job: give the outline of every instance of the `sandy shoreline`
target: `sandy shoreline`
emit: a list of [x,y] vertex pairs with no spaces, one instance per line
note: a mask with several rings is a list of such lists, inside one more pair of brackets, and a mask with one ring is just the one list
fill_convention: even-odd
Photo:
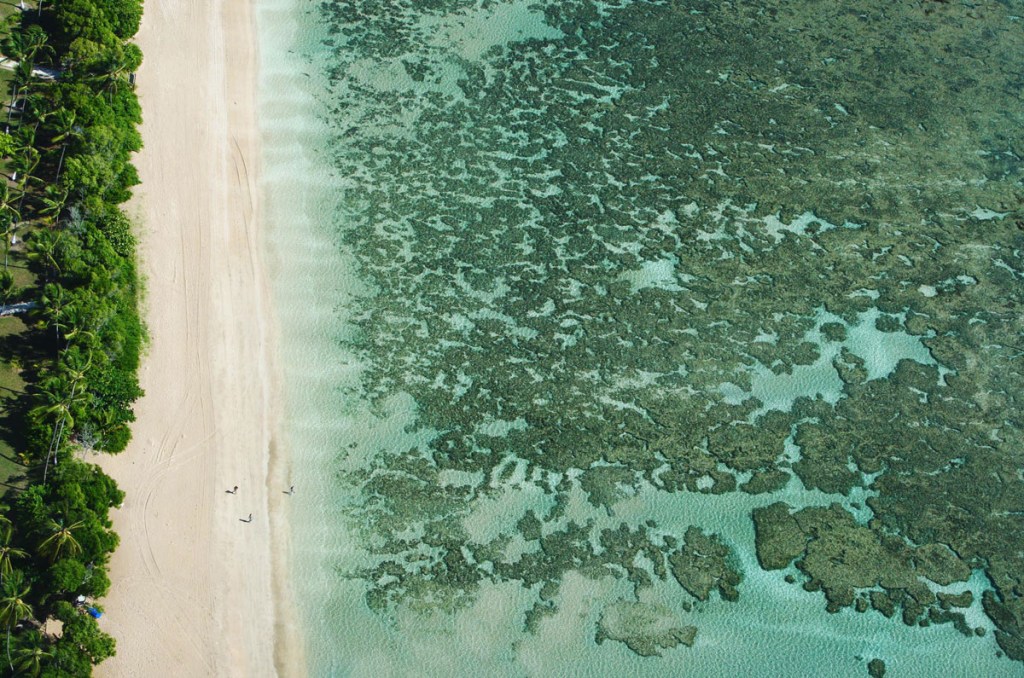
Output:
[[[304,669],[284,569],[286,555],[272,537],[283,534],[286,476],[274,442],[279,419],[275,371],[274,328],[258,230],[260,154],[256,91],[258,61],[253,7],[245,0],[217,0],[202,3],[166,0],[147,4],[138,40],[146,59],[138,75],[144,147],[135,160],[142,182],[129,209],[140,225],[141,272],[146,282],[144,308],[151,341],[139,374],[146,396],[137,403],[133,442],[123,455],[99,460],[128,495],[122,508],[112,514],[122,542],[111,562],[112,587],[101,626],[117,639],[117,656],[97,668],[98,676],[303,675]],[[239,522],[252,513],[252,523]],[[236,495],[224,491],[238,485]]]

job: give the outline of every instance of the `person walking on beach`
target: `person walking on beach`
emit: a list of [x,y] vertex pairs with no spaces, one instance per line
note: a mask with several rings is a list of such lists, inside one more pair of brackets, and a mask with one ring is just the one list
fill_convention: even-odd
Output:
[[291,485],[287,491],[284,491],[284,493],[288,495],[292,495],[294,491],[294,485]]
[[247,523],[251,523],[253,518],[253,513],[249,513],[248,518],[240,518],[239,521]]
[[238,485],[234,485],[233,489],[227,490],[224,492],[231,494],[236,494],[238,489]]

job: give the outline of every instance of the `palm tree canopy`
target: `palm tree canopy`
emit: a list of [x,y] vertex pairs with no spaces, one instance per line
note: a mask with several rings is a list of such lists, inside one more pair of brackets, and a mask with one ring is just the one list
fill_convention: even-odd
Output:
[[27,553],[21,549],[11,545],[11,540],[13,533],[13,528],[9,525],[0,530],[0,578],[10,576],[13,570],[12,558],[17,558],[19,559],[27,557]]
[[21,577],[12,577],[4,582],[4,593],[0,601],[0,625],[9,627],[20,621],[31,617],[33,613],[33,607],[24,600],[28,595],[30,587],[23,584]]
[[59,109],[53,113],[53,127],[55,134],[53,138],[53,142],[60,142],[71,136],[79,136],[81,128],[76,125],[76,115],[74,111],[67,109]]
[[84,525],[83,521],[78,521],[66,526],[54,520],[50,520],[49,526],[53,532],[39,544],[39,552],[54,561],[63,555],[74,555],[81,552],[81,547],[74,535],[74,531]]
[[16,197],[12,192],[6,182],[0,181],[0,214],[11,217],[15,220],[20,220],[20,214],[15,206],[16,201]]
[[13,665],[18,675],[37,676],[41,673],[44,664],[46,660],[50,659],[53,655],[45,650],[42,645],[32,647],[28,646],[19,648],[15,653],[15,657],[13,660]]

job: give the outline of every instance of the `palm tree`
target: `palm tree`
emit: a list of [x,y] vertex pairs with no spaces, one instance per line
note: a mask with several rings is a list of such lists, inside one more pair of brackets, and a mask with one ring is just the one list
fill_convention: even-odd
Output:
[[80,418],[82,414],[81,405],[87,400],[85,390],[79,391],[79,386],[85,381],[85,376],[92,364],[92,349],[87,349],[88,353],[84,359],[77,346],[72,350],[69,343],[62,356],[59,368],[62,376],[70,382],[71,386],[70,394],[65,402],[58,405],[55,411],[64,413],[66,426],[73,426],[76,415]]
[[90,418],[96,427],[91,431],[95,437],[95,441],[94,446],[101,446],[103,442],[111,433],[124,424],[121,412],[115,407],[109,406],[105,406],[90,412]]
[[74,531],[82,527],[85,521],[78,521],[66,526],[62,523],[51,519],[48,525],[53,532],[40,543],[38,549],[40,554],[49,557],[51,561],[56,561],[62,554],[69,555],[75,555],[81,552],[82,548],[74,535]]
[[18,183],[19,187],[26,184],[32,172],[39,164],[41,157],[39,151],[31,145],[24,145],[15,150],[15,153],[10,160],[10,164],[12,171],[10,179]]
[[[59,231],[42,230],[34,232],[28,246],[27,258],[30,262],[39,263],[46,267],[47,279],[49,279],[51,272],[61,273],[61,269],[55,257],[63,233]],[[44,305],[51,303],[48,297],[53,290],[44,287],[44,296],[43,301]]]
[[75,112],[67,109],[59,109],[52,114],[55,119],[55,129],[56,133],[52,140],[54,143],[61,142],[61,151],[54,183],[59,184],[65,153],[71,138],[81,136],[81,127],[75,124],[76,120]]
[[[74,427],[74,415],[86,400],[86,392],[77,390],[81,379],[72,381],[70,391],[67,397],[62,397],[58,394],[61,389],[57,388],[65,383],[63,378],[53,378],[39,387],[39,394],[45,402],[32,410],[46,417],[55,417],[50,446],[46,458],[44,468],[43,484],[46,484],[51,457],[55,466],[64,436],[65,430]],[[81,373],[84,378],[84,369]]]
[[[86,348],[87,353],[83,359],[82,353],[77,346],[73,350],[65,349],[60,366],[62,372],[66,374],[74,386],[83,380],[92,363],[92,349]],[[89,331],[82,330],[85,334],[89,334]]]
[[38,631],[33,630],[24,635],[21,645],[16,649],[12,667],[18,675],[29,676],[38,676],[41,672],[44,663],[54,655],[46,650],[46,646]]
[[14,205],[15,197],[12,193],[9,186],[6,182],[0,181],[0,214],[9,214],[15,221],[20,220],[21,216]]
[[13,70],[14,76],[12,80],[12,99],[9,107],[8,118],[7,122],[10,123],[11,113],[16,109],[18,102],[19,92],[28,88],[29,85],[34,79],[32,62],[26,60],[22,60],[17,63]]
[[[47,283],[43,289],[43,293],[40,299],[43,315],[45,316],[46,326],[53,326],[55,333],[55,340],[59,349],[61,331],[66,325],[66,312],[68,305],[65,297],[66,289],[58,283]],[[56,265],[51,253],[50,258],[55,267]],[[59,266],[56,272],[60,272]]]
[[9,577],[3,588],[3,596],[0,600],[0,624],[10,626],[24,619],[32,618],[33,608],[25,600],[31,587],[24,584],[23,577],[20,573],[18,575]]
[[29,119],[34,120],[37,124],[43,122],[53,113],[52,109],[53,103],[50,96],[43,92],[34,92],[24,97],[23,114],[28,116]]
[[45,30],[39,24],[31,24],[24,30],[20,32],[20,37],[24,50],[24,60],[33,61],[39,52],[46,52],[52,55],[54,51],[47,43],[48,36]]
[[0,180],[0,227],[4,237],[5,259],[4,271],[8,269],[11,238],[17,225],[21,218],[20,214],[14,204],[14,198],[6,182]]
[[12,295],[16,288],[13,274],[8,270],[0,271],[0,299],[4,305],[8,304]]
[[15,225],[14,219],[8,214],[0,213],[0,232],[4,239],[4,248],[5,252],[4,271],[7,272],[9,267],[9,258],[11,243],[11,239],[14,233]]
[[0,600],[0,623],[7,627],[7,657],[13,672],[13,665],[10,654],[10,632],[12,627],[21,620],[31,618],[33,614],[33,607],[24,600],[29,593],[30,587],[24,584],[23,578],[18,572],[18,575],[9,577],[3,588],[3,596]]
[[45,191],[45,195],[41,197],[42,205],[39,210],[39,214],[45,218],[52,219],[54,229],[59,225],[60,214],[63,209],[67,199],[68,193],[67,189],[62,189],[54,185],[47,185]]
[[110,100],[122,88],[130,85],[130,74],[138,69],[141,64],[142,54],[138,47],[131,43],[126,43],[121,50],[109,54],[107,62],[101,67],[102,69],[91,77],[92,84],[98,85],[100,90],[108,93]]
[[[52,421],[53,430],[49,447],[45,460],[43,481],[44,487],[48,476],[48,470],[51,460],[56,466],[66,430],[73,428],[76,416],[80,416],[84,407],[88,400],[86,391],[79,388],[85,373],[91,365],[91,354],[84,367],[79,359],[72,365],[66,365],[60,374],[47,377],[36,386],[38,404],[29,413],[43,421]],[[58,345],[57,350],[59,355],[60,349]]]
[[9,577],[13,571],[12,558],[25,558],[28,554],[23,550],[11,545],[11,541],[13,530],[9,527],[0,532],[0,586],[2,586],[4,577]]
[[63,334],[66,341],[65,352],[70,347],[73,340],[78,340],[75,344],[83,346],[89,351],[86,370],[91,363],[92,355],[92,347],[96,345],[96,333],[85,328],[87,322],[86,315],[83,311],[83,305],[79,304],[73,304],[67,307],[65,315],[68,319],[68,330]]
[[23,32],[14,30],[10,32],[0,43],[0,52],[15,61],[23,61],[27,52],[28,38]]
[[[48,474],[48,468],[52,459],[55,467],[57,463],[57,457],[60,447],[66,422],[66,418],[62,417],[59,421],[55,423],[51,438],[51,442],[46,454],[44,466],[43,484],[45,488]],[[50,409],[61,408],[64,405],[58,405]]]
[[[11,31],[0,44],[0,48],[4,55],[19,63],[19,64],[25,60],[27,41],[24,36],[20,31]],[[13,80],[11,101],[8,107],[8,115],[7,122],[10,123],[11,115],[17,100],[17,92],[19,85],[17,80]]]
[[79,135],[80,129],[76,124],[76,114],[73,110],[61,108],[52,112],[50,115],[53,119],[53,126],[55,133],[52,139],[53,142],[57,142],[64,141],[67,137]]
[[52,56],[55,50],[47,44],[47,33],[38,25],[34,24],[22,31],[16,30],[10,32],[0,45],[0,49],[7,56],[17,62],[13,70],[15,76],[12,82],[12,97],[10,102],[7,122],[10,123],[11,114],[16,106],[18,99],[18,92],[22,87],[26,87],[34,78],[33,74],[35,57],[40,53],[48,53]]

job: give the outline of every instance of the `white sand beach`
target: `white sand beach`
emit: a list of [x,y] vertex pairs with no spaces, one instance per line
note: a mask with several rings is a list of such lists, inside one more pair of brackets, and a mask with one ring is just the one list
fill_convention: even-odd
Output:
[[121,543],[111,563],[112,587],[101,623],[117,640],[117,656],[97,668],[98,676],[235,676],[302,675],[304,671],[282,571],[283,529],[284,478],[275,479],[273,452],[277,416],[274,383],[274,327],[270,314],[269,288],[261,261],[258,182],[260,155],[256,116],[257,46],[252,4],[243,0],[161,0],[147,3],[138,41],[146,57],[137,84],[144,115],[144,148],[135,159],[142,181],[129,208],[140,227],[141,273],[145,280],[144,312],[151,340],[140,370],[145,396],[137,405],[133,442],[121,456],[99,460],[127,494],[123,507],[112,514]]

